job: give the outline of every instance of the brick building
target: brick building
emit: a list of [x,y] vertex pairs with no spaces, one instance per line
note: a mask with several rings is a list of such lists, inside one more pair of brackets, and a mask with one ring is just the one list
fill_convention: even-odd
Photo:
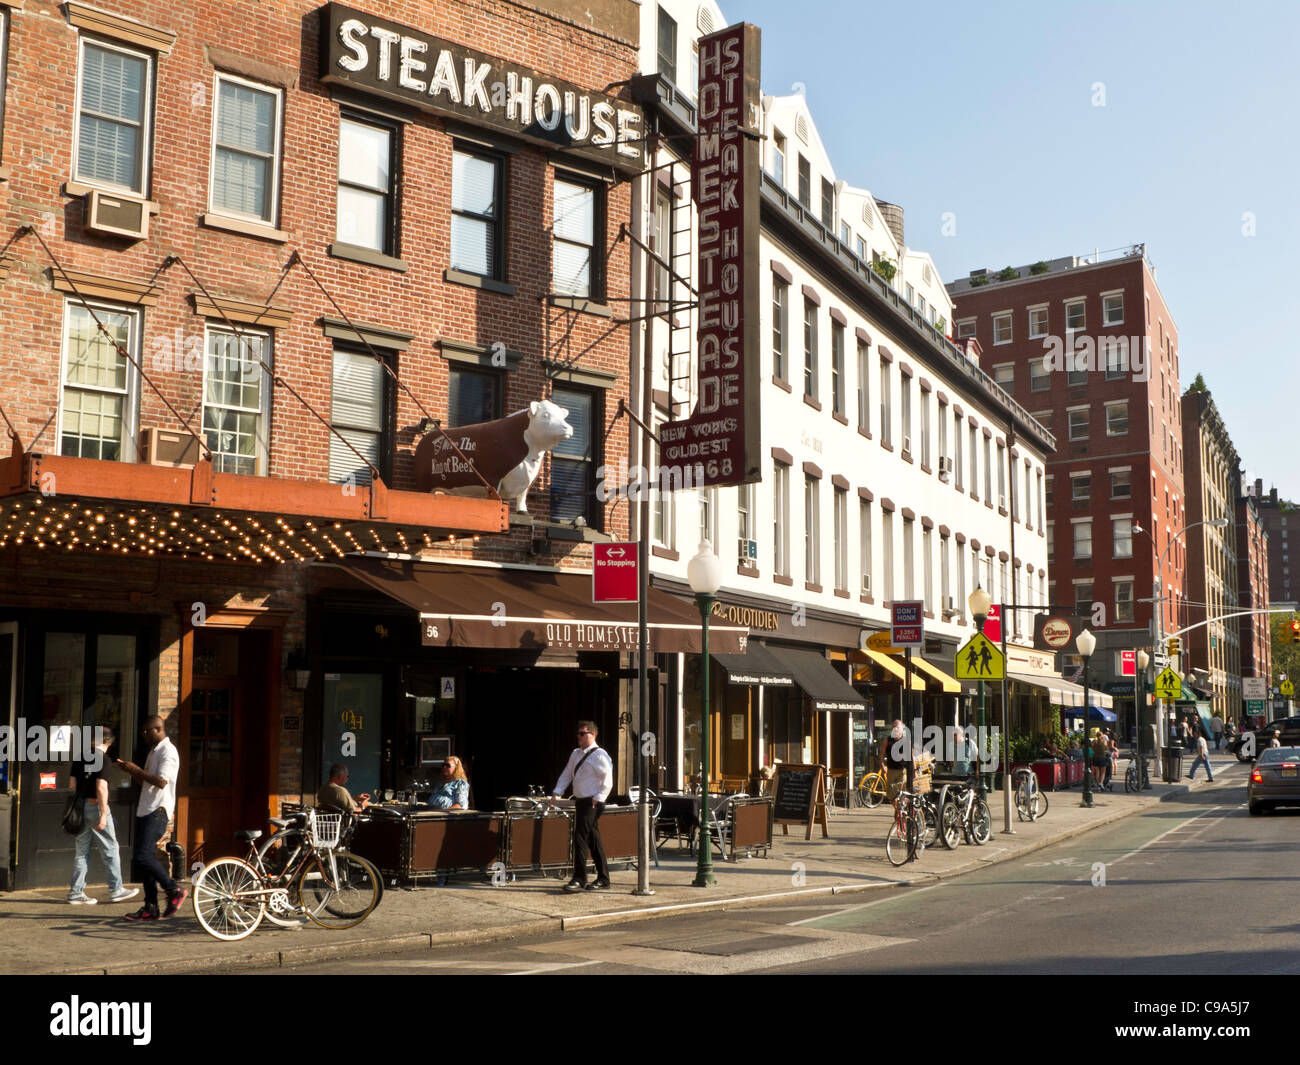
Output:
[[[626,533],[627,512],[597,498],[598,467],[626,459],[626,423],[613,418],[627,389],[628,246],[618,236],[630,212],[629,178],[644,169],[639,110],[620,88],[636,70],[637,8],[629,1],[369,0],[364,11],[306,2],[56,4],[32,0],[0,7],[5,66],[0,225],[5,241],[0,297],[11,347],[0,373],[0,402],[13,456],[0,465],[0,718],[40,725],[114,723],[127,756],[144,715],[162,713],[182,755],[177,834],[194,858],[228,850],[230,829],[261,824],[280,799],[313,792],[350,732],[353,791],[404,787],[448,748],[464,756],[481,803],[552,776],[572,744],[571,715],[595,716],[612,738],[620,721],[622,643],[551,639],[519,614],[578,619],[589,596],[590,540]],[[547,398],[566,410],[573,433],[542,458],[523,513],[511,516],[489,483],[475,497],[419,491],[416,444],[443,429],[497,418]],[[0,879],[27,885],[65,880],[71,841],[57,831],[69,763],[16,760],[0,768]],[[113,791],[120,836],[127,843],[132,789],[121,779]]]
[[1300,529],[1300,518],[1293,502],[1280,498],[1276,487],[1272,487],[1266,496],[1262,490],[1262,479],[1255,484],[1255,493],[1259,514],[1267,539],[1267,580],[1270,600],[1275,605],[1296,604],[1300,599],[1300,574],[1293,580],[1290,570],[1289,533]]
[[1231,616],[1239,610],[1237,536],[1234,526],[1240,480],[1238,455],[1210,393],[1202,388],[1191,388],[1181,397],[1187,519],[1187,597],[1179,628],[1191,628],[1183,639],[1183,670],[1204,669],[1212,692],[1215,711],[1226,720],[1240,714],[1241,701],[1240,619]]
[[1123,737],[1132,724],[1132,680],[1120,677],[1120,649],[1151,645],[1152,597],[1159,597],[1152,575],[1163,577],[1162,631],[1176,630],[1185,593],[1186,547],[1179,535],[1188,521],[1184,501],[1177,329],[1141,244],[1111,256],[1067,257],[999,271],[981,270],[950,284],[957,339],[976,337],[982,349],[981,366],[1057,437],[1057,451],[1047,457],[1050,602],[1093,618],[1098,644],[1089,669],[1093,684],[1114,694]]
[[[1238,603],[1241,610],[1268,610],[1271,605],[1269,582],[1269,541],[1260,503],[1263,487],[1262,479],[1257,479],[1250,490],[1237,496],[1235,504]],[[1240,637],[1241,677],[1264,677],[1269,686],[1272,682],[1271,629],[1269,616],[1263,614],[1240,618]],[[1243,483],[1239,475],[1237,484]]]

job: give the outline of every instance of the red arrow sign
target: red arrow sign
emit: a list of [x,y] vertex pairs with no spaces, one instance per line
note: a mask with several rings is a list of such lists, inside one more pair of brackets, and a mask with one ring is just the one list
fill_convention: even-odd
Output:
[[634,543],[599,543],[593,545],[593,567],[592,582],[594,603],[619,602],[638,602],[638,545]]

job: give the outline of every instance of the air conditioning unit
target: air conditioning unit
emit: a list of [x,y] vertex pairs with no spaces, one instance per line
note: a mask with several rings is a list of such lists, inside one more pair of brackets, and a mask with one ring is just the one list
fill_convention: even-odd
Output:
[[1007,503],[1005,495],[999,495],[998,502],[999,508],[1004,509],[1006,508]]
[[911,441],[910,436],[903,436],[902,450],[904,454],[911,454]]
[[738,541],[738,558],[741,562],[752,561],[756,561],[758,556],[757,551],[757,540],[741,538]]
[[954,464],[952,458],[945,456],[941,456],[939,460],[939,474],[941,478],[946,480],[952,473],[954,469]]
[[956,602],[955,598],[951,596],[948,596],[945,601],[945,605],[944,610],[945,616],[951,616],[957,613]]
[[101,233],[140,240],[148,237],[149,211],[145,201],[93,189],[87,194],[85,209],[85,225],[87,229]]
[[199,455],[199,447],[196,438],[187,432],[153,427],[142,428],[141,449],[144,463],[175,468],[192,468],[197,462]]
[[867,573],[862,574],[861,586],[862,594],[869,595],[871,594],[871,575]]

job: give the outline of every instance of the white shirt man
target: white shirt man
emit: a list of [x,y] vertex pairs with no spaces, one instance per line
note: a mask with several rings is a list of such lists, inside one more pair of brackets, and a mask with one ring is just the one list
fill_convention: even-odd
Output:
[[[188,891],[172,880],[166,866],[158,858],[155,845],[163,836],[175,810],[179,757],[175,747],[166,735],[162,717],[155,715],[146,720],[142,734],[151,747],[143,769],[128,761],[118,760],[118,766],[142,785],[138,805],[132,861],[141,872],[145,903],[138,913],[127,916],[129,920],[148,921],[174,916],[188,896]],[[166,908],[160,912],[158,902],[158,887],[165,891],[167,898]]]
[[[613,785],[613,766],[609,755],[596,744],[597,728],[593,722],[581,721],[578,730],[578,747],[573,751],[553,792],[552,803],[571,787],[574,800],[575,831],[573,876],[563,889],[567,892],[587,890],[605,890],[609,888],[608,870],[597,821]],[[588,853],[594,860],[597,877],[589,885],[586,881]]]

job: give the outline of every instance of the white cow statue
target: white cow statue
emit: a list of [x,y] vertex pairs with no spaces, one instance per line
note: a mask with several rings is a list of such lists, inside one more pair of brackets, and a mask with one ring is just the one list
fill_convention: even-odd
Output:
[[497,491],[505,502],[514,504],[517,513],[527,513],[526,499],[528,491],[540,472],[542,455],[573,435],[573,428],[567,421],[568,411],[549,400],[540,400],[529,403],[527,425],[524,432],[524,441],[528,449],[526,457],[502,478]]

